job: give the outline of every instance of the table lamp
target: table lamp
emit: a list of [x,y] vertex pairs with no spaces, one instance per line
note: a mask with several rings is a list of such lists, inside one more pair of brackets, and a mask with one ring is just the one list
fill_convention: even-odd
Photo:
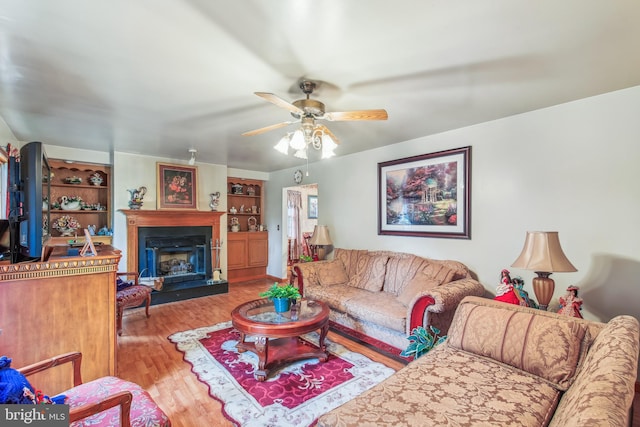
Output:
[[328,227],[323,225],[317,225],[314,227],[314,231],[309,241],[310,244],[316,246],[318,249],[318,260],[324,260],[326,250],[325,246],[333,244],[329,233]]
[[567,258],[562,249],[559,241],[558,232],[527,232],[526,238],[522,252],[511,266],[516,268],[520,268],[534,271],[537,275],[532,282],[533,289],[539,304],[540,309],[546,310],[553,296],[555,285],[554,280],[549,277],[553,272],[576,272],[577,270]]

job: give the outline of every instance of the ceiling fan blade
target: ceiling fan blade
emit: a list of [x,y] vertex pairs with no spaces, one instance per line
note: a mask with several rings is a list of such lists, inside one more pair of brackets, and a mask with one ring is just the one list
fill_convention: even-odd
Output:
[[294,105],[272,93],[259,92],[255,92],[256,95],[282,108],[284,108],[293,113],[300,114],[300,115],[304,114],[304,111]]
[[325,125],[319,124],[315,126],[325,133],[329,135],[338,146],[340,143],[340,141]]
[[376,110],[360,110],[344,112],[334,112],[326,113],[322,118],[332,121],[346,121],[369,120],[388,120],[388,115],[385,109],[378,109]]
[[259,134],[284,127],[297,122],[298,121],[288,121],[280,123],[264,127],[243,133],[242,136],[251,136]]

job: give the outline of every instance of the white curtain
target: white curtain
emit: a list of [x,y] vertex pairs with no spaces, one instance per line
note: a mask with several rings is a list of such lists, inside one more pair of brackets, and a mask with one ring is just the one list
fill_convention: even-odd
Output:
[[302,206],[302,201],[301,192],[293,190],[287,190],[288,223],[288,228],[287,232],[288,238],[293,240],[295,243],[291,249],[291,258],[298,259],[301,252],[301,247],[302,237],[300,221],[300,213]]

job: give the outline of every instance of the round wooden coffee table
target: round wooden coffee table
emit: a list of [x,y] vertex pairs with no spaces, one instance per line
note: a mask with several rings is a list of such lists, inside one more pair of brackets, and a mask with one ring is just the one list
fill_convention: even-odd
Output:
[[[269,371],[288,363],[302,359],[317,358],[324,363],[327,359],[326,346],[324,342],[329,328],[329,307],[322,302],[303,299],[299,304],[298,312],[292,316],[292,312],[280,313],[275,312],[273,302],[268,299],[259,299],[242,304],[233,310],[231,314],[233,326],[240,332],[241,338],[237,345],[238,352],[250,351],[257,354],[259,361],[258,368],[255,372],[255,376],[258,381],[265,381]],[[299,336],[316,330],[320,330],[319,344],[317,349],[300,339]],[[247,335],[254,337],[252,341],[244,341]]]

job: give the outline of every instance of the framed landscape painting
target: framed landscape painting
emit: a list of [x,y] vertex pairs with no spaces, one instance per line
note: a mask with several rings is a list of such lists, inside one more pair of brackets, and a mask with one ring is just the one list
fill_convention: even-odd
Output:
[[175,165],[157,162],[157,209],[197,209],[197,168],[190,166]]
[[378,217],[378,235],[394,235],[470,239],[470,206],[471,180],[470,176],[471,146],[378,163],[379,208]]

